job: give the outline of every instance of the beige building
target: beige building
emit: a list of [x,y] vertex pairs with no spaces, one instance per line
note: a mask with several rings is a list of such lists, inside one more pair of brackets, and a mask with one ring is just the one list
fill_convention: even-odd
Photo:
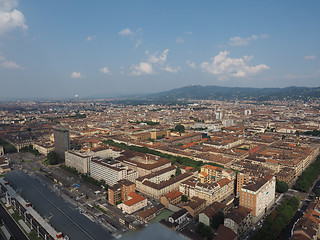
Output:
[[207,182],[214,182],[218,181],[223,178],[227,178],[232,181],[235,180],[236,176],[235,172],[231,170],[218,167],[210,165],[205,165],[201,167],[201,171],[199,174],[202,183]]
[[236,209],[232,209],[232,211],[225,216],[224,222],[224,226],[229,228],[237,234],[238,238],[239,239],[243,239],[251,229],[252,225],[252,217],[251,210],[245,208],[240,206],[240,207]]
[[128,200],[118,205],[117,207],[121,209],[125,212],[129,214],[131,214],[147,206],[147,198],[138,194],[134,192],[132,192],[128,194]]
[[[160,199],[162,195],[164,195],[170,192],[175,190],[179,190],[179,187],[180,183],[192,177],[192,173],[185,173],[171,178],[171,173],[172,169],[168,168],[155,173],[155,175],[159,174],[163,174],[169,177],[165,180],[161,182],[157,183],[153,181],[150,181],[149,178],[152,180],[152,179],[156,179],[153,174],[147,175],[136,179],[136,189],[142,193],[148,196],[153,198]],[[167,170],[171,172],[168,174]],[[165,178],[160,177],[163,179]]]
[[0,156],[4,155],[4,150],[3,146],[0,146]]
[[90,161],[92,157],[92,156],[87,154],[73,151],[70,150],[65,152],[65,165],[75,169],[79,172],[85,174],[90,173]]
[[188,203],[182,208],[186,209],[191,216],[194,217],[198,216],[200,212],[204,210],[206,206],[206,201],[203,199],[195,197],[192,197]]
[[45,155],[46,157],[48,153],[52,151],[54,151],[54,145],[49,143],[34,143],[33,146],[34,149],[38,150],[39,153]]
[[275,188],[276,178],[270,175],[268,175],[263,178],[261,178],[242,187],[240,191],[240,206],[247,208],[252,210],[252,215],[254,219],[253,221],[255,222],[261,218],[273,204],[275,199]]
[[138,153],[134,153],[130,151],[125,151],[122,156],[116,158],[117,161],[121,161],[123,165],[124,165],[138,172],[140,177],[141,176],[142,176],[156,172],[169,167],[171,166],[171,161],[167,159],[156,156],[155,155]]
[[162,196],[160,200],[161,202],[161,204],[163,204],[165,208],[169,209],[170,207],[170,205],[176,205],[180,203],[183,194],[181,192],[177,191],[172,191]]
[[191,178],[181,183],[179,187],[179,191],[190,198],[195,197],[202,198],[200,199],[205,199],[207,203],[207,205],[212,203],[215,202],[221,202],[232,194],[234,190],[234,181],[233,181],[228,180],[230,179],[224,178],[217,182],[209,183],[201,183],[200,179],[198,178]]

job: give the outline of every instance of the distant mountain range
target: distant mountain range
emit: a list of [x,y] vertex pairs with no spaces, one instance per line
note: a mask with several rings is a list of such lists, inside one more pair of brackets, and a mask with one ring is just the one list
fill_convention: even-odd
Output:
[[233,87],[209,86],[191,85],[193,86],[188,86],[158,93],[143,96],[147,98],[147,99],[167,101],[175,101],[179,99],[202,99],[209,100],[207,99],[220,100],[254,100],[258,101],[281,100],[312,100],[320,98],[320,87],[311,88],[305,87],[300,87],[272,88],[255,88]]

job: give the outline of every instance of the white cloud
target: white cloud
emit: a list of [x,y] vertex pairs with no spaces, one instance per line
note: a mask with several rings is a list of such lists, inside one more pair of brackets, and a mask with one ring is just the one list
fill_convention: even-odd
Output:
[[268,34],[264,34],[262,35],[251,35],[251,36],[246,38],[242,38],[238,36],[230,38],[229,43],[229,45],[234,46],[243,46],[247,45],[251,42],[255,40],[266,38],[268,37]]
[[194,33],[192,31],[188,31],[184,33],[187,35],[192,35]]
[[92,41],[97,37],[95,36],[88,36],[86,39],[86,41]]
[[22,69],[22,67],[15,62],[9,61],[5,61],[1,63],[0,64],[1,66],[5,68],[12,69]]
[[172,67],[168,64],[167,63],[165,67],[163,67],[167,59],[169,49],[164,49],[162,53],[157,52],[150,54],[149,50],[145,51],[145,53],[147,56],[147,60],[141,61],[139,65],[132,65],[131,67],[133,70],[130,75],[134,75],[134,76],[146,74],[155,74],[154,68],[159,70],[163,70],[168,72],[175,73],[181,71],[181,67]]
[[307,60],[313,60],[317,58],[317,56],[315,55],[307,55],[309,56],[305,56],[304,59]]
[[104,68],[100,68],[100,72],[106,74],[111,74],[111,73],[108,67],[102,67]]
[[18,1],[16,0],[0,0],[0,11],[9,11],[18,6]]
[[134,65],[132,66],[133,70],[131,74],[131,75],[140,76],[138,75],[150,74],[154,74],[153,68],[151,64],[146,62],[140,62],[140,64],[138,65]]
[[139,28],[135,31],[133,31],[129,28],[126,28],[117,33],[122,36],[129,36],[129,37],[131,41],[135,41],[136,43],[134,48],[137,49],[142,44],[142,40],[143,40],[141,36],[142,34],[142,30],[143,29]]
[[25,22],[25,18],[23,14],[23,13],[16,9],[14,9],[18,6],[18,2],[15,0],[0,0],[0,35],[2,35],[13,30],[17,28],[22,28],[20,29],[25,30],[29,29]]
[[7,60],[2,54],[0,51],[0,66],[4,68],[11,69],[22,69],[22,67],[15,62]]
[[158,64],[163,65],[167,58],[167,57],[169,50],[170,49],[166,49],[159,55],[161,56],[157,56],[158,54],[158,52],[156,52],[153,54],[149,56],[148,61],[148,62]]
[[187,59],[186,63],[189,67],[195,69],[196,67],[195,63],[188,60]]
[[133,32],[128,28],[125,29],[121,30],[118,34],[122,36],[133,36],[136,34]]
[[164,69],[166,71],[172,73],[176,73],[182,70],[181,69],[180,67],[174,67],[176,68],[169,66],[171,65],[167,65]]
[[177,37],[176,40],[177,43],[184,43],[184,39],[180,37]]
[[248,63],[252,58],[252,56],[245,56],[242,58],[234,59],[227,57],[231,52],[225,51],[220,51],[218,55],[213,58],[212,62],[203,62],[200,66],[204,72],[207,72],[214,75],[218,75],[218,80],[225,80],[231,77],[243,77],[260,73],[261,71],[270,69],[270,67],[264,64],[253,66],[249,66]]
[[79,72],[72,72],[71,76],[69,77],[74,78],[82,78],[82,74]]
[[136,50],[142,43],[142,39],[140,38],[138,39],[137,39],[135,47]]

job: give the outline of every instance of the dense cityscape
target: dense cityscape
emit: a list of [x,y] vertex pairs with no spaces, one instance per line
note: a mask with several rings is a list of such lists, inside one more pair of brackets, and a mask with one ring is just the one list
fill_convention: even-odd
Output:
[[76,1],[0,0],[0,240],[294,240],[316,240],[320,238],[320,1],[232,0],[227,1],[117,0]]
[[[319,136],[320,113],[317,102],[270,101],[266,103],[245,101],[187,100],[183,104],[165,105],[147,104],[143,105],[117,104],[110,100],[75,100],[66,101],[16,102],[1,103],[0,122],[1,151],[2,191],[2,207],[9,212],[25,234],[31,239],[106,239],[126,237],[134,239],[135,234],[143,234],[150,226],[172,233],[176,239],[276,239],[298,239],[302,235],[314,238],[318,233],[320,184],[318,180],[320,161],[318,157],[320,147]],[[16,235],[10,229],[1,228],[3,233]]]

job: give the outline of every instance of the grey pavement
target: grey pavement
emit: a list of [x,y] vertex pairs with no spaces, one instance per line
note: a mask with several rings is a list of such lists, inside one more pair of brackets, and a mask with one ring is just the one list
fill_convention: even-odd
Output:
[[114,239],[107,231],[97,224],[91,221],[86,217],[79,213],[79,210],[71,207],[62,199],[45,187],[40,183],[21,171],[17,170],[8,173],[6,177],[13,186],[16,189],[20,189],[24,198],[32,203],[34,207],[43,217],[50,218],[50,224],[60,231],[69,236],[70,240],[103,240]]

